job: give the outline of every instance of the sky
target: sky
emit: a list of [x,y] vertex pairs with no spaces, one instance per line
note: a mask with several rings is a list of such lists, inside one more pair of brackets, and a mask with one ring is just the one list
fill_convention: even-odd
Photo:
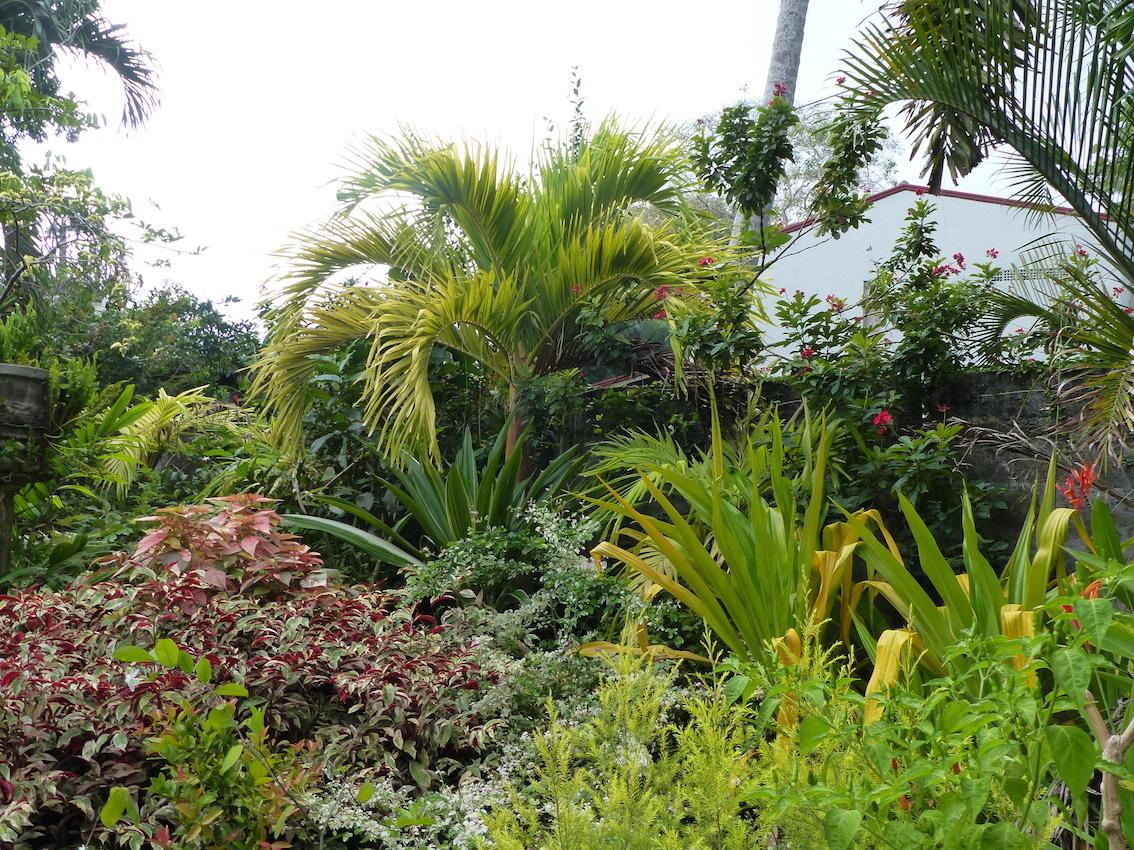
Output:
[[[493,140],[523,158],[546,132],[548,117],[561,126],[570,118],[570,69],[578,65],[588,117],[615,112],[624,118],[685,122],[762,91],[779,0],[575,0],[570,4],[508,0],[415,0],[323,0],[318,4],[288,0],[102,0],[104,12],[155,57],[161,104],[142,129],[120,128],[121,93],[108,75],[83,64],[66,67],[65,83],[107,119],[107,127],[87,133],[75,144],[56,141],[49,147],[72,167],[90,168],[102,188],[130,197],[140,215],[184,234],[183,246],[203,251],[170,255],[170,267],[147,272],[147,281],[174,280],[207,299],[241,298],[230,314],[248,315],[279,264],[273,255],[297,229],[314,225],[334,208],[334,180],[342,174],[349,145],[367,133],[392,134],[402,123],[444,138]],[[797,92],[797,104],[835,93],[839,57],[862,20],[876,10],[881,0],[811,0]],[[917,169],[902,162],[899,178],[915,180]]]

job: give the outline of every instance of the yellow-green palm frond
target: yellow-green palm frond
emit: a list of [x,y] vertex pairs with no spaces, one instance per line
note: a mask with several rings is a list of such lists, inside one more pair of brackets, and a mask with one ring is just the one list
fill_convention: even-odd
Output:
[[301,448],[302,420],[308,406],[307,387],[321,366],[312,355],[330,353],[355,340],[366,339],[372,343],[363,375],[364,416],[378,434],[379,443],[391,457],[398,457],[403,448],[424,447],[435,451],[435,409],[428,373],[431,352],[439,345],[471,356],[506,381],[512,366],[508,353],[517,347],[527,303],[515,280],[487,272],[468,277],[454,276],[423,286],[409,280],[378,287],[346,287],[324,298],[283,332],[273,335],[255,367],[253,393],[263,396],[279,442],[286,451],[295,452]]
[[328,355],[357,340],[369,338],[373,332],[376,314],[382,305],[382,295],[379,289],[367,287],[348,287],[322,292],[310,307],[304,301],[273,328],[266,345],[252,368],[253,379],[250,394],[262,398],[264,412],[272,423],[274,436],[285,454],[296,457],[302,448],[302,420],[309,407],[308,386],[322,367],[314,355]]
[[646,125],[635,130],[622,128],[612,116],[602,121],[577,153],[565,147],[545,148],[538,164],[536,201],[550,224],[561,227],[586,226],[605,213],[647,203],[668,214],[676,214],[683,207],[683,191],[686,187],[690,171],[683,151],[673,131],[661,125]]
[[106,440],[100,451],[94,475],[106,489],[114,489],[119,498],[125,495],[143,465],[150,464],[159,453],[177,448],[184,437],[219,431],[230,433],[238,427],[239,410],[219,406],[215,400],[198,388],[171,396],[159,389],[157,399],[139,401],[140,413]]
[[428,369],[433,347],[442,346],[465,354],[489,368],[502,380],[507,380],[513,367],[509,354],[517,349],[528,302],[514,278],[502,278],[490,271],[465,278],[456,278],[424,288],[408,285],[392,287],[385,293],[375,319],[372,347],[364,374],[365,419],[378,426],[379,443],[390,457],[398,457],[403,449],[416,444],[437,452],[435,413]]
[[[579,232],[568,240],[547,248],[550,264],[539,288],[532,287],[532,310],[529,315],[533,362],[539,372],[574,364],[587,353],[579,348],[578,322],[583,310],[596,310],[606,322],[617,323],[650,318],[665,308],[671,312],[682,300],[696,296],[704,279],[727,262],[727,247],[697,234],[681,233],[665,224],[652,226],[631,215]],[[722,259],[711,268],[701,266],[701,258],[711,255]]]
[[368,212],[334,216],[317,229],[296,234],[294,245],[282,255],[288,267],[274,296],[278,307],[270,316],[272,323],[287,322],[292,313],[302,310],[319,289],[343,277],[367,278],[376,272],[382,280],[387,276],[429,279],[436,275],[447,277],[454,273],[454,258],[446,249],[443,238],[395,211],[387,216]]
[[493,147],[472,143],[464,145],[427,143],[412,135],[393,141],[376,137],[366,140],[354,154],[362,169],[344,182],[340,197],[349,202],[348,210],[360,203],[394,193],[411,195],[416,205],[409,214],[434,228],[444,215],[455,225],[474,262],[483,269],[489,265],[510,270],[526,254],[531,200],[511,162]]

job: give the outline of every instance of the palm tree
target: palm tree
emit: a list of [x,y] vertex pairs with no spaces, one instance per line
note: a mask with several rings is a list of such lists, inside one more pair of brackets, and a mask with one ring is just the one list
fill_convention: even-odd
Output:
[[[874,115],[894,103],[900,106],[932,187],[939,188],[947,171],[955,179],[970,172],[995,149],[1009,153],[1015,194],[1036,205],[1052,206],[1057,196],[1075,209],[1128,289],[1134,282],[1134,128],[1134,16],[1125,0],[905,0],[893,3],[866,27],[845,59],[846,72],[854,81],[849,107]],[[1109,324],[1065,333],[1066,351],[1082,350],[1075,366],[1091,380],[1077,391],[1085,403],[1084,424],[1099,446],[1107,446],[1118,432],[1134,429],[1134,364],[1131,360],[1131,328],[1120,310],[1105,310],[1091,317]],[[1101,335],[1110,338],[1104,347],[1097,347]]]
[[54,57],[57,51],[72,52],[103,64],[119,78],[125,94],[123,122],[133,126],[140,124],[153,108],[156,98],[156,89],[150,56],[127,37],[123,26],[109,23],[99,9],[99,0],[0,0],[0,26],[8,32],[36,40],[36,45],[27,63],[30,76],[37,91],[47,95],[57,95],[60,85],[55,73]]
[[[84,121],[78,105],[66,98],[59,98],[61,83],[56,74],[55,60],[59,52],[70,52],[96,61],[110,69],[120,80],[125,96],[122,123],[135,127],[146,118],[156,104],[156,87],[150,57],[128,38],[122,26],[109,23],[99,11],[99,0],[0,0],[0,35],[11,34],[23,38],[17,60],[40,99],[30,107],[0,111],[0,170],[20,171],[21,162],[17,142],[23,136],[42,141],[51,129],[74,134]],[[0,217],[0,291],[6,299],[27,269],[23,257],[41,255],[38,237],[41,224],[37,209],[23,210],[5,209]]]
[[[587,363],[592,356],[582,341],[580,323],[589,315],[613,323],[665,315],[662,299],[680,300],[719,265],[724,252],[684,210],[682,176],[689,171],[670,133],[656,128],[630,132],[607,119],[582,141],[541,147],[529,176],[522,176],[491,146],[430,143],[409,132],[392,142],[370,138],[358,152],[357,170],[340,187],[344,208],[320,228],[297,238],[279,307],[271,314],[271,337],[255,369],[254,391],[263,397],[284,446],[299,449],[307,386],[319,366],[312,357],[361,338],[371,345],[364,381],[365,415],[383,448],[395,458],[403,447],[425,446],[436,453],[435,413],[428,368],[433,348],[446,348],[480,363],[507,388],[512,422],[509,451],[525,426],[521,387],[529,379]],[[392,210],[380,205],[401,196]]]

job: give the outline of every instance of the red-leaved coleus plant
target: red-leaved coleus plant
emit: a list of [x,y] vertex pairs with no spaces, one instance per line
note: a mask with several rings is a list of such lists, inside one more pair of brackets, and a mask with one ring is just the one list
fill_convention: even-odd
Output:
[[142,572],[155,577],[167,575],[183,576],[195,573],[208,591],[272,594],[299,588],[306,589],[327,586],[327,574],[320,556],[301,543],[298,537],[281,530],[279,515],[269,507],[274,501],[254,494],[241,494],[209,500],[208,504],[166,508],[139,521],[158,523],[139,541],[132,555],[120,552],[100,560],[99,565],[117,568],[116,575]]
[[[320,556],[278,529],[278,517],[255,498],[216,499],[211,508],[176,508],[158,514],[160,536],[151,531],[132,555],[115,556],[116,577],[55,591],[32,589],[0,596],[0,846],[73,847],[88,839],[107,791],[112,785],[145,786],[155,766],[142,751],[156,712],[193,694],[201,683],[176,669],[164,672],[153,682],[131,665],[111,660],[118,645],[150,646],[166,636],[194,657],[208,657],[217,681],[244,683],[252,700],[265,706],[277,741],[316,741],[325,764],[392,770],[408,780],[428,781],[430,774],[447,772],[479,749],[492,729],[471,708],[491,682],[471,651],[433,621],[396,608],[389,596],[373,588],[316,586],[322,567]],[[148,829],[163,826],[151,818]]]

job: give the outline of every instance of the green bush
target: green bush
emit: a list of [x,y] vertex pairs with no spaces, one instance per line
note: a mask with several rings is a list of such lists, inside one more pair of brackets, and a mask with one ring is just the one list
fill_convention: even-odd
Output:
[[688,848],[748,850],[755,845],[753,829],[743,816],[750,787],[745,779],[747,752],[753,742],[741,722],[741,713],[727,706],[721,691],[710,690],[683,703],[689,720],[672,723],[673,680],[628,655],[622,655],[611,679],[599,688],[597,712],[581,724],[562,722],[552,710],[548,731],[535,742],[539,758],[532,781],[512,790],[509,801],[493,810],[487,820],[492,846],[501,850],[571,850]]

